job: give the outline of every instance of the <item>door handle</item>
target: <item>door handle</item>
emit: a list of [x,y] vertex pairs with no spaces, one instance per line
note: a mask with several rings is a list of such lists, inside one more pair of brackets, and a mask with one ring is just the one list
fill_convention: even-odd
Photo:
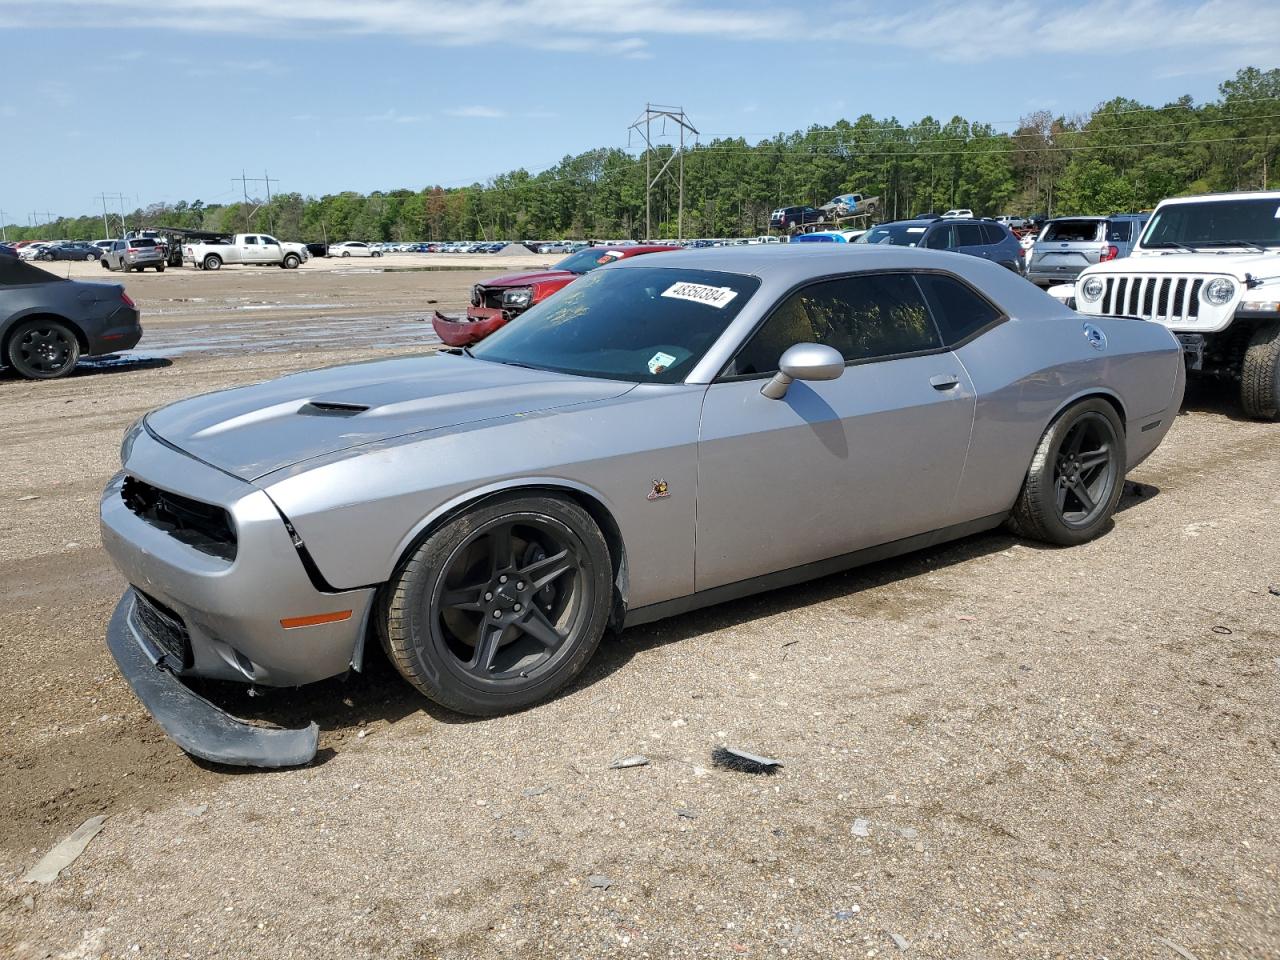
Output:
[[931,377],[929,381],[931,386],[935,389],[941,391],[951,390],[959,385],[959,378],[954,375],[946,374],[940,374]]

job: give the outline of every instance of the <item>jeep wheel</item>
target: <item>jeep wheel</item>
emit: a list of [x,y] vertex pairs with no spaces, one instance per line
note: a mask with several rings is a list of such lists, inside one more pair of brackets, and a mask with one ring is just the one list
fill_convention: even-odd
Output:
[[1016,533],[1044,542],[1064,546],[1077,545],[1093,539],[1103,533],[1120,498],[1127,459],[1123,426],[1113,407],[1103,399],[1088,399],[1068,409],[1047,429],[1033,457],[1022,490],[1011,516]]
[[1254,332],[1244,355],[1241,373],[1241,400],[1244,411],[1250,418],[1262,420],[1275,420],[1280,414],[1280,323],[1272,322],[1260,325]]
[[551,697],[578,675],[596,650],[605,629],[612,600],[612,568],[607,543],[589,514],[574,502],[556,497],[514,494],[484,502],[433,532],[397,570],[385,601],[382,640],[392,662],[405,679],[434,702],[467,715],[492,715],[524,708]]

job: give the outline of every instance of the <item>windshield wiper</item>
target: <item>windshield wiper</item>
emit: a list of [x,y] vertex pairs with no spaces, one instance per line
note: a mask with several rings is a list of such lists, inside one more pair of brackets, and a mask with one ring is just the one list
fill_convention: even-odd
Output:
[[1194,247],[1178,241],[1170,240],[1149,244],[1147,248],[1179,248],[1194,253],[1198,252]]
[[1203,246],[1232,246],[1249,247],[1261,252],[1268,252],[1265,246],[1254,241],[1248,240],[1215,240],[1213,241],[1206,241],[1201,244]]

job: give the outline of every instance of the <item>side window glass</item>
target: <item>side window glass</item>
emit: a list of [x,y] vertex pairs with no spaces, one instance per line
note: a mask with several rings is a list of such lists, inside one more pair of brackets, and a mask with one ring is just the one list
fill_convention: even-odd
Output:
[[941,225],[933,228],[929,231],[922,245],[926,248],[940,250],[950,250],[955,248],[952,242],[953,230],[952,225]]
[[781,354],[793,344],[804,342],[822,343],[838,350],[847,361],[868,360],[940,348],[941,341],[919,288],[909,274],[876,274],[843,278],[815,284],[789,296],[740,352],[729,372],[733,375],[766,374],[776,372]]
[[957,232],[956,245],[961,248],[983,245],[983,238],[981,229],[979,224],[958,224],[953,226]]
[[1001,315],[997,309],[967,286],[951,277],[938,274],[919,274],[917,278],[926,296],[934,318],[942,332],[946,345],[953,345],[998,319]]
[[994,224],[982,224],[981,228],[983,235],[984,242],[989,245],[993,245],[1001,243],[1004,238],[1004,232],[1001,227]]
[[244,239],[244,243],[247,245],[258,245],[258,237],[254,235],[247,235]]
[[1132,221],[1115,221],[1107,223],[1107,235],[1106,239],[1111,242],[1128,242],[1131,237]]

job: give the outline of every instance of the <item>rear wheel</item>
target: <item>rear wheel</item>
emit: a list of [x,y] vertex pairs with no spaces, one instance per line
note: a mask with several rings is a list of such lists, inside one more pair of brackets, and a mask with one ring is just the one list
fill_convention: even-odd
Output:
[[1127,459],[1123,426],[1113,407],[1105,400],[1094,398],[1070,407],[1048,428],[1036,450],[1011,518],[1018,534],[1057,545],[1077,545],[1095,538],[1104,531],[1120,498]]
[[351,255],[350,251],[346,250],[343,250],[341,256],[344,258],[349,258]]
[[394,575],[386,605],[383,640],[389,656],[401,674],[423,694],[443,706],[469,715],[493,715],[526,707],[553,696],[583,669],[598,645],[606,625],[612,597],[612,569],[607,544],[592,518],[576,503],[555,497],[510,495],[485,502],[432,533]]
[[76,366],[80,353],[79,342],[74,333],[66,324],[55,320],[38,318],[20,322],[14,329],[8,342],[7,353],[10,365],[22,376],[28,379],[53,379],[66,375]]
[[1255,330],[1246,349],[1241,372],[1241,402],[1247,417],[1263,420],[1274,420],[1280,417],[1280,323],[1262,324]]
[[219,256],[211,254],[212,255],[207,256],[203,262],[204,269],[209,270],[219,270],[223,262]]
[[85,262],[90,262],[97,258],[95,254],[91,253],[86,253],[84,258]]

